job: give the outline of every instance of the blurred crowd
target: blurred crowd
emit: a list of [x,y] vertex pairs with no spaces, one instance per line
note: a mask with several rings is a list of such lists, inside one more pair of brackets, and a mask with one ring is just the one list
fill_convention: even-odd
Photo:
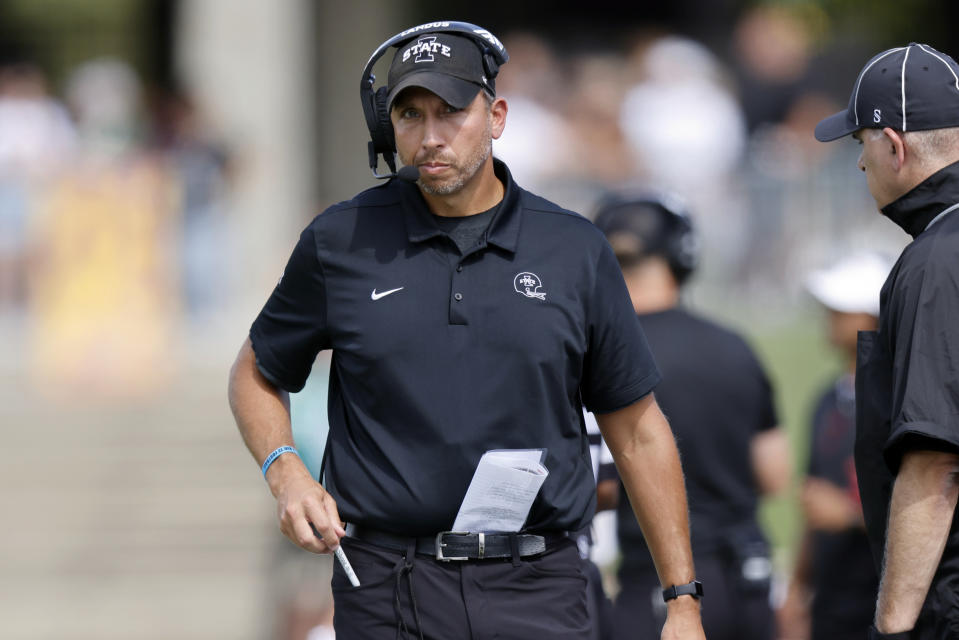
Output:
[[25,355],[32,376],[48,389],[68,392],[82,383],[82,393],[110,396],[153,393],[171,372],[173,346],[183,325],[201,324],[215,315],[231,289],[227,266],[232,259],[229,218],[230,160],[225,148],[211,137],[189,95],[168,91],[148,91],[131,66],[120,59],[105,58],[86,61],[68,72],[61,94],[54,92],[45,71],[28,57],[12,54],[0,59],[0,320],[27,336]]
[[696,216],[704,237],[705,268],[697,288],[723,292],[764,307],[794,305],[802,290],[799,272],[854,248],[896,248],[902,240],[878,223],[873,204],[855,178],[856,145],[821,146],[811,135],[815,122],[842,107],[831,90],[829,66],[839,54],[825,50],[804,14],[779,5],[757,7],[744,13],[733,30],[727,51],[717,52],[691,38],[670,32],[640,31],[616,48],[562,50],[559,43],[528,32],[508,33],[503,39],[512,59],[497,79],[498,91],[511,106],[504,136],[494,143],[494,152],[508,163],[519,184],[590,217],[607,192],[654,188],[682,194]]

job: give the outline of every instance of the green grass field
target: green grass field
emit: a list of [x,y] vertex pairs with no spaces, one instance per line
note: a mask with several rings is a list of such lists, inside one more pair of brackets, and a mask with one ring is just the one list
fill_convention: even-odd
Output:
[[777,404],[782,425],[788,433],[793,455],[793,481],[787,494],[780,498],[765,501],[761,509],[761,521],[774,546],[777,565],[790,565],[802,528],[802,519],[798,504],[798,488],[805,470],[808,453],[808,434],[813,404],[826,386],[833,380],[840,370],[839,358],[824,339],[825,317],[814,312],[809,312],[784,323],[749,332],[749,338],[766,367],[775,387]]

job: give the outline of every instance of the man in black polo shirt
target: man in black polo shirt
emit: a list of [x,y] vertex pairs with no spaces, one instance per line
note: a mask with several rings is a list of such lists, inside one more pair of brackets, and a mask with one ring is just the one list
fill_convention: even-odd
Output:
[[[669,194],[647,194],[610,200],[600,206],[594,221],[610,241],[664,381],[657,388],[656,396],[674,431],[683,462],[689,501],[693,551],[697,572],[711,589],[702,609],[704,630],[711,640],[771,639],[773,619],[769,598],[771,568],[768,545],[755,517],[759,495],[779,492],[788,483],[790,470],[787,440],[778,423],[769,380],[747,343],[738,335],[680,307],[680,292],[697,263],[698,245],[691,222],[680,202]],[[620,591],[615,601],[613,621],[617,640],[656,638],[666,613],[655,593],[658,583],[654,562],[635,518],[630,517],[631,503],[618,478],[599,482],[600,503],[618,503],[618,539],[622,557],[618,572]]]
[[[491,143],[506,127],[507,104],[494,90],[496,39],[475,26],[453,22],[448,32],[426,24],[398,35],[385,100],[400,162],[416,170],[327,209],[302,232],[282,278],[255,322],[231,372],[230,401],[241,433],[278,501],[281,530],[304,549],[327,554],[342,544],[361,584],[353,588],[339,564],[333,578],[337,635],[349,638],[391,638],[400,631],[421,638],[519,637],[582,638],[589,634],[584,579],[575,543],[564,534],[581,529],[593,516],[595,494],[581,405],[594,411],[633,497],[666,588],[672,587],[665,638],[703,638],[693,573],[681,471],[671,432],[651,393],[660,380],[609,246],[588,220],[528,193],[514,183],[506,166],[491,157]],[[544,449],[548,474],[519,534],[448,534],[481,455],[489,449]],[[333,349],[329,400],[330,434],[324,486],[311,477],[292,449],[286,394],[302,388],[318,350]]]
[[959,317],[959,199],[959,67],[952,58],[927,45],[914,43],[879,53],[865,65],[854,85],[848,108],[818,123],[815,136],[822,142],[852,135],[863,148],[857,165],[866,175],[867,185],[880,210],[913,237],[888,276],[881,293],[879,332],[860,332],[856,384],[857,429],[855,459],[866,528],[881,577],[872,638],[959,638],[959,534],[955,509],[959,492]]

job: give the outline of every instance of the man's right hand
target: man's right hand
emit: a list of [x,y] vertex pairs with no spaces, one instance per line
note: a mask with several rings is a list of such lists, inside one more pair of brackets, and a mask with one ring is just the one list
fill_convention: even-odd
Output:
[[332,553],[339,545],[339,541],[346,533],[338,514],[336,502],[311,475],[300,459],[293,455],[285,455],[278,458],[267,471],[267,479],[270,489],[277,501],[279,523],[282,533],[299,546],[311,552],[323,554]]

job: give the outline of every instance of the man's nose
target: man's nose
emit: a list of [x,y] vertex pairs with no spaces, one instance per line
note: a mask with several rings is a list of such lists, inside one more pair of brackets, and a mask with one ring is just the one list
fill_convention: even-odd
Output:
[[430,117],[426,117],[424,123],[424,129],[422,143],[423,147],[433,148],[443,146],[443,140],[440,123],[436,118]]
[[865,172],[866,169],[865,166],[863,158],[863,154],[861,153],[857,161],[857,166],[861,171]]

